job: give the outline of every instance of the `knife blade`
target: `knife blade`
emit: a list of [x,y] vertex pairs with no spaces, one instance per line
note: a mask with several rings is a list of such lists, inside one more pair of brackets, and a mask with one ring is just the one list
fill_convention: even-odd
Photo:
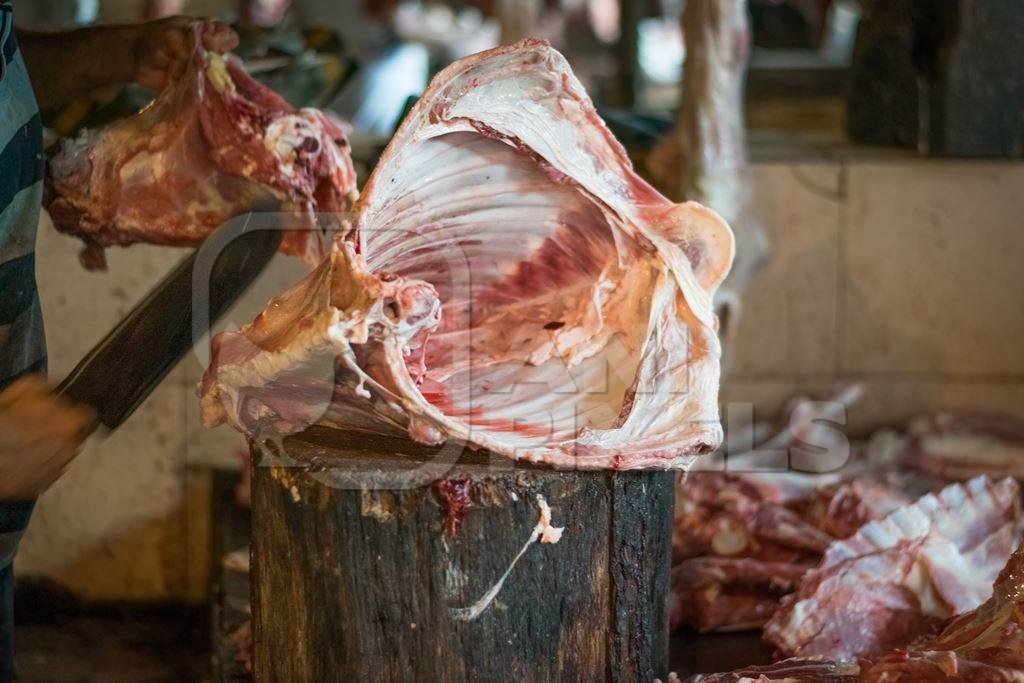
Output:
[[[280,243],[279,214],[254,211],[227,222],[205,240],[203,244],[181,262],[143,298],[109,334],[93,348],[57,388],[56,392],[93,408],[102,424],[112,431],[125,421],[190,349],[228,309],[268,265]],[[202,298],[195,295],[200,289],[206,294]]]

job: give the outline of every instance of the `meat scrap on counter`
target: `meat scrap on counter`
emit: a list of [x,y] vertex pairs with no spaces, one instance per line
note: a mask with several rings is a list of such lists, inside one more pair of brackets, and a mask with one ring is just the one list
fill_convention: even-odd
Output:
[[1024,422],[1012,416],[980,413],[935,413],[912,421],[896,455],[897,464],[937,477],[949,480],[960,480],[983,474],[995,477],[1007,476],[1024,477]]
[[154,102],[136,115],[63,141],[47,164],[48,208],[57,229],[83,239],[82,262],[89,268],[105,268],[104,247],[142,242],[165,245],[195,245],[226,221],[255,206],[281,203],[281,211],[295,213],[288,226],[294,228],[282,241],[282,251],[302,255],[316,264],[323,257],[317,228],[343,229],[344,216],[356,194],[355,174],[345,133],[322,112],[310,108],[297,110],[277,94],[248,75],[237,57],[207,52],[201,37],[210,25],[196,21],[195,52],[184,75],[158,95]]
[[[903,486],[894,486],[887,474],[888,454],[876,454],[863,449],[837,473],[759,472],[769,451],[785,452],[800,443],[813,443],[835,452],[848,443],[830,442],[829,433],[821,430],[818,418],[829,418],[806,409],[807,403],[796,402],[786,426],[760,444],[756,450],[728,457],[729,472],[692,471],[677,491],[670,601],[671,627],[689,626],[701,632],[759,629],[773,614],[783,596],[795,590],[804,574],[819,563],[827,547],[837,539],[849,537],[866,522],[879,518],[910,501]],[[855,385],[838,394],[829,406],[843,409],[855,400],[860,392]]]
[[273,302],[249,327],[215,339],[213,359],[201,386],[203,420],[209,427],[224,422],[260,440],[291,433],[315,423],[360,432],[406,436],[427,445],[451,442],[563,468],[686,468],[722,441],[717,402],[720,351],[712,298],[733,260],[733,233],[717,214],[695,203],[672,204],[640,178],[563,58],[544,41],[528,40],[461,59],[438,74],[389,143],[353,210],[354,231],[314,273]]
[[1013,478],[994,482],[983,476],[962,484],[951,484],[937,494],[927,494],[911,505],[897,509],[884,518],[864,525],[853,537],[830,544],[820,565],[805,575],[796,593],[787,596],[764,629],[764,638],[786,656],[823,656],[843,661],[875,656],[938,631],[948,618],[974,608],[990,597],[992,582],[1020,542],[1024,524],[1021,508],[1021,488]]
[[807,520],[791,507],[766,497],[765,491],[740,477],[721,473],[696,472],[689,475],[678,501],[673,547],[672,591],[670,595],[670,619],[673,626],[689,625],[702,632],[759,628],[771,616],[782,596],[795,590],[805,572],[815,565],[833,537]]
[[731,672],[695,675],[687,679],[686,683],[766,683],[770,681],[810,683],[853,683],[859,680],[860,668],[857,663],[836,662],[818,658],[792,658],[768,665],[747,667]]
[[[762,472],[766,450],[787,449],[797,442],[822,443],[822,434],[809,433],[815,424],[801,415],[801,403],[795,401],[787,428],[762,441],[756,450],[729,458],[729,472],[692,472],[680,486],[677,497],[670,617],[674,627],[688,626],[702,632],[759,629],[775,611],[781,598],[793,591],[793,578],[820,564],[824,548],[833,541],[850,537],[865,523],[875,520],[929,492],[936,492],[949,483],[985,473],[998,478],[1023,472],[1024,421],[1005,415],[939,413],[912,420],[905,434],[884,429],[853,449],[854,456],[841,470],[817,474],[796,472]],[[858,395],[849,388],[833,399],[832,405],[848,406]],[[756,425],[752,433],[768,434],[768,425]]]
[[857,661],[837,661],[826,656],[790,658],[770,665],[749,667],[726,673],[694,675],[688,683],[726,683],[744,681],[769,682],[836,683],[860,681],[864,683],[920,683],[957,681],[972,682],[985,681],[994,683],[1024,680],[1024,543],[1012,554],[990,588],[991,596],[977,608],[948,620],[937,634],[920,638],[874,657],[861,658]]

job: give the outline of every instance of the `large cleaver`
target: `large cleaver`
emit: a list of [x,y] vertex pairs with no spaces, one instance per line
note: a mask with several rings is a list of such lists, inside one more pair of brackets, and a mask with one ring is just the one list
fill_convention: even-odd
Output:
[[278,220],[281,214],[255,211],[232,219],[208,237],[199,248],[179,264],[137,304],[134,308],[79,364],[55,391],[95,409],[100,423],[112,430],[124,422],[190,349],[230,307],[266,267],[278,248],[281,238]]

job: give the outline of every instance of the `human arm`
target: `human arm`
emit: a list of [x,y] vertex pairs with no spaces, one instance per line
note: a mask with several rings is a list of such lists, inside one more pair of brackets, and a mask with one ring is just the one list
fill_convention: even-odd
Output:
[[[194,18],[171,17],[135,25],[117,25],[90,27],[59,33],[18,32],[19,43],[40,107],[45,108],[67,102],[103,86],[135,82],[156,89],[161,88],[183,71],[192,52]],[[203,42],[207,49],[219,52],[234,49],[238,38],[230,28],[219,22],[211,22],[215,30],[204,32]]]
[[0,393],[0,501],[28,500],[37,497],[58,479],[75,456],[84,440],[96,428],[96,417],[90,409],[53,394],[44,380],[37,376],[27,376],[16,381]]

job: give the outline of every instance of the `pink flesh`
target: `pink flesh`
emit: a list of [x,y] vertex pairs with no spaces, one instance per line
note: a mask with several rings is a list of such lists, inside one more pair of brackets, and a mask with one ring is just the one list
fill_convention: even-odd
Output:
[[699,675],[687,680],[687,683],[766,683],[773,681],[788,683],[853,683],[859,680],[859,667],[855,664],[839,663],[822,659],[808,658],[792,658],[764,666],[750,666],[726,673],[708,674]]
[[852,538],[831,544],[820,566],[806,575],[798,591],[787,599],[765,628],[765,637],[784,654],[797,656],[826,655],[837,659],[876,656],[935,631],[951,616],[977,606],[988,597],[992,581],[1020,540],[1024,522],[1021,512],[1020,488],[1012,478],[993,483],[983,476],[966,483],[950,485],[936,495],[928,494],[910,506],[898,509],[881,520],[864,525]]
[[[195,245],[218,226],[256,204],[273,200],[283,201],[285,208],[307,216],[294,218],[297,230],[285,237],[281,250],[311,256],[318,262],[321,256],[310,213],[338,214],[347,210],[356,181],[343,132],[316,110],[298,110],[250,77],[232,56],[225,57],[228,86],[219,89],[209,74],[212,57],[200,45],[204,24],[196,23],[197,49],[185,74],[139,114],[63,142],[48,164],[47,181],[53,196],[48,208],[59,230],[78,236],[88,245],[82,259],[89,267],[103,267],[103,247],[141,242],[170,245]],[[278,146],[270,145],[268,130],[289,129],[295,139]]]
[[925,681],[1024,681],[1024,547],[1018,547],[995,581],[991,597],[982,605],[951,620],[939,634],[904,650],[898,650],[883,657],[864,673],[863,680],[869,683]]
[[[860,681],[864,683],[916,683],[960,681],[1010,682],[1024,680],[1024,543],[1011,554],[990,588],[990,597],[977,607],[930,628],[939,630],[938,634],[915,640],[912,631],[916,618],[902,615],[888,621],[881,618],[868,626],[910,639],[891,650],[854,662],[836,662],[842,656],[841,650],[818,657],[800,657],[781,661],[766,667],[749,667],[728,673],[697,676],[693,680],[707,683],[733,681]],[[865,585],[864,592],[875,590],[875,586]],[[847,615],[835,614],[834,619],[841,620]]]
[[[433,444],[450,439],[511,457],[576,468],[686,467],[721,441],[717,410],[718,344],[710,299],[732,261],[732,234],[718,216],[696,204],[671,204],[637,176],[624,152],[601,121],[562,57],[541,41],[526,41],[462,59],[440,73],[395,135],[356,205],[355,220],[359,243],[351,268],[335,269],[331,278],[361,272],[384,283],[392,278],[431,293],[442,305],[440,321],[435,327],[416,321],[416,335],[399,338],[383,327],[369,342],[354,342],[350,349],[369,381],[365,414],[386,405],[389,425],[402,424],[413,439]],[[250,429],[234,398],[275,382],[275,373],[290,372],[312,334],[266,345],[251,327],[244,332],[261,351],[249,358],[227,352],[242,342],[223,342],[203,386],[205,421]],[[352,411],[340,415],[328,405],[315,421],[351,430]],[[286,331],[296,317],[279,306],[264,313],[266,324]],[[276,419],[292,431],[295,421],[265,405],[257,408],[265,427]],[[331,400],[358,410],[354,399],[340,388]],[[302,301],[302,290],[317,286],[307,280],[285,297]],[[331,319],[330,306],[323,304],[314,326]]]
[[[678,490],[673,541],[672,600],[685,608],[676,609],[673,627],[685,624],[701,630],[727,631],[759,628],[772,615],[781,599],[797,587],[794,581],[821,561],[822,554],[837,539],[850,536],[865,523],[882,517],[908,501],[900,491],[882,482],[881,474],[858,460],[836,480],[833,475],[813,475],[790,472],[750,472],[730,473],[703,471],[691,472]],[[739,462],[757,466],[757,452],[729,456],[729,465]]]

